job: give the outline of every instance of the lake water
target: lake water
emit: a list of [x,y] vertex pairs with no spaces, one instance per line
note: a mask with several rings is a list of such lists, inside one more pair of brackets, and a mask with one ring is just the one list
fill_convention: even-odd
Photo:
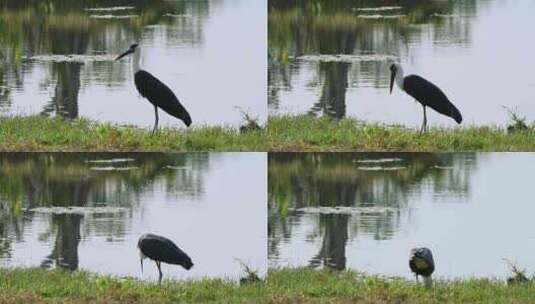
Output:
[[[132,57],[114,63],[114,58],[135,42],[140,44],[143,56],[142,67],[169,86],[191,114],[194,125],[226,125],[237,126],[243,121],[241,109],[262,120],[266,119],[267,47],[266,1],[229,0],[185,1],[125,1],[111,0],[72,1],[56,0],[45,2],[5,0],[0,5],[0,104],[0,112],[5,115],[18,114],[22,115],[39,114],[50,116],[58,115],[71,118],[84,117],[102,121],[148,127],[154,123],[154,108],[148,101],[140,97],[133,83]],[[183,126],[182,122],[160,111],[161,125]]]
[[[535,9],[535,2],[530,0],[507,1],[489,0],[443,1],[388,1],[388,7],[377,8],[377,1],[335,1],[330,4],[298,6],[288,5],[288,1],[270,0],[269,23],[269,114],[309,113],[340,118],[347,116],[355,117],[368,121],[419,126],[422,120],[422,107],[409,96],[395,87],[391,96],[388,89],[390,78],[389,64],[394,61],[401,62],[406,74],[418,74],[438,85],[463,114],[464,124],[505,124],[509,118],[505,106],[526,116],[530,122],[535,119],[535,78],[531,75],[535,67],[535,61],[530,59],[535,52],[535,42],[530,36],[535,23],[532,13]],[[455,122],[432,111],[428,111],[430,125],[453,126]]]
[[535,224],[531,217],[535,213],[533,181],[535,177],[535,153],[434,154],[372,153],[293,154],[278,153],[269,155],[269,229],[269,267],[298,266],[325,267],[337,269],[352,269],[373,274],[413,278],[408,265],[409,249],[425,245],[433,251],[436,265],[435,276],[445,278],[488,277],[504,278],[510,273],[504,258],[517,263],[530,275],[535,273]]
[[214,153],[165,154],[153,153],[128,154],[76,153],[59,154],[41,153],[36,154],[17,153],[13,154],[0,154],[0,267],[39,266],[50,268],[59,267],[72,270],[80,269],[120,276],[130,276],[150,280],[158,280],[156,264],[146,259],[143,275],[140,269],[137,241],[142,234],[152,232],[170,238],[191,257],[195,265],[189,272],[180,266],[163,264],[164,279],[195,279],[204,277],[237,279],[244,275],[240,261],[259,271],[262,276],[267,270],[266,154],[261,153]]

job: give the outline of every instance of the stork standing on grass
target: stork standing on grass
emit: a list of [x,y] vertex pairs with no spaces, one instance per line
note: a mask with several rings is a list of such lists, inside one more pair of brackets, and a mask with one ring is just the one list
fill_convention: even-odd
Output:
[[158,108],[160,108],[171,115],[182,120],[185,125],[189,127],[192,121],[188,112],[178,99],[171,89],[147,71],[141,69],[141,49],[138,44],[132,44],[129,49],[115,59],[117,61],[126,56],[134,53],[133,65],[135,85],[140,95],[146,98],[154,105],[155,113],[155,122],[152,134],[157,130],[159,117],[158,116]]
[[425,247],[419,248],[413,248],[410,252],[409,264],[411,271],[415,274],[417,283],[418,281],[418,275],[422,276],[424,280],[424,284],[427,289],[431,288],[432,284],[432,280],[431,276],[435,269],[435,265],[433,257],[431,250]]
[[449,100],[440,88],[427,80],[417,75],[409,75],[404,77],[402,66],[398,64],[392,64],[390,67],[391,74],[390,89],[390,93],[392,93],[394,81],[399,88],[411,96],[423,106],[423,121],[420,133],[427,131],[427,122],[426,107],[429,107],[444,115],[453,118],[459,125],[462,121],[462,116],[460,112]]
[[159,282],[160,284],[163,276],[161,269],[161,263],[180,265],[187,270],[190,270],[194,265],[190,257],[183,251],[172,241],[164,237],[152,234],[145,234],[140,237],[137,245],[139,250],[140,256],[141,270],[143,273],[143,259],[148,258],[155,262],[159,272]]

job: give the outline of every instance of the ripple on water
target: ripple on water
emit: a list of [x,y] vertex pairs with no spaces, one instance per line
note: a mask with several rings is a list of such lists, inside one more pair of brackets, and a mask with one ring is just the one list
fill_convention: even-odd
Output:
[[298,60],[313,62],[346,62],[348,63],[357,62],[386,61],[394,61],[398,59],[397,57],[392,55],[378,54],[361,55],[339,54],[316,54],[314,55],[306,55],[295,57],[294,58]]
[[350,215],[369,214],[373,214],[392,213],[397,211],[398,209],[390,207],[349,207],[343,206],[327,207],[322,206],[318,207],[291,208],[287,210],[291,211],[312,214],[343,214]]
[[82,214],[80,215],[87,214],[100,214],[119,213],[126,212],[129,208],[119,207],[84,207],[74,206],[72,207],[49,207],[25,208],[22,210],[25,211],[47,214]]

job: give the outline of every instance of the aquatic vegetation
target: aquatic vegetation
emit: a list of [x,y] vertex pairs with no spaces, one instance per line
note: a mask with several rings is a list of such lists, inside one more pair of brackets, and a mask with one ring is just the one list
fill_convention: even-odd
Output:
[[136,15],[113,15],[109,14],[107,15],[90,15],[89,18],[98,19],[126,19],[137,18],[140,16]]
[[352,161],[355,163],[368,164],[376,164],[389,163],[400,162],[404,160],[400,158],[382,158],[380,159],[366,159],[356,160]]
[[87,11],[91,11],[95,12],[106,11],[110,12],[128,10],[132,10],[136,8],[132,6],[117,6],[115,7],[102,7],[86,8],[83,10]]
[[364,54],[360,55],[338,54],[319,54],[315,55],[306,55],[295,57],[295,59],[312,62],[344,62],[348,63],[359,62],[382,61],[394,61],[398,59],[398,56],[379,54]]
[[119,163],[132,162],[136,160],[132,158],[114,158],[112,159],[105,159],[87,160],[84,162],[89,163],[96,163],[94,164],[103,163]]
[[114,61],[115,55],[92,55],[72,54],[62,55],[50,54],[47,55],[23,56],[22,57],[23,60],[29,60],[47,62],[77,62],[81,63],[92,62],[99,62]]
[[166,13],[166,14],[162,15],[166,17],[177,18],[192,18],[192,16],[187,14],[179,14]]
[[106,167],[91,167],[90,170],[97,171],[127,171],[139,169],[138,167],[117,167],[110,166]]
[[394,19],[403,18],[407,16],[405,15],[385,15],[375,14],[373,15],[357,15],[357,18],[368,19]]
[[398,208],[386,207],[380,207],[376,206],[372,207],[353,207],[339,206],[331,207],[320,206],[316,207],[292,208],[288,208],[288,211],[299,212],[311,214],[344,214],[348,215],[371,214],[386,213],[390,213],[398,211]]
[[169,165],[165,166],[166,169],[175,170],[189,170],[190,168],[183,166],[176,166]]
[[437,165],[432,167],[435,169],[446,170],[453,170],[454,168],[455,167],[447,166],[439,166]]
[[394,10],[400,10],[404,8],[400,6],[382,6],[380,7],[368,7],[354,8],[355,11],[370,12],[391,11]]
[[68,207],[40,207],[27,209],[23,208],[23,211],[39,213],[50,214],[78,214],[82,215],[87,214],[103,214],[118,213],[125,212],[129,210],[128,208],[120,207],[112,207],[108,206],[96,207],[89,207],[72,206]]
[[369,171],[396,171],[406,169],[406,167],[394,166],[396,167],[388,167],[374,166],[370,166],[368,167],[357,167],[358,170]]

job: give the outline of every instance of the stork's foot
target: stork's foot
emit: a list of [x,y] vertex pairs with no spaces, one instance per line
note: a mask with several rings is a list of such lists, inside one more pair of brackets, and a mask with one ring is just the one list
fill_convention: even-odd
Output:
[[418,134],[421,135],[428,132],[429,129],[428,128],[426,125],[422,125],[422,127],[420,129]]
[[421,134],[425,133],[425,131],[423,127],[421,128],[420,129],[418,133],[418,135],[423,135]]

